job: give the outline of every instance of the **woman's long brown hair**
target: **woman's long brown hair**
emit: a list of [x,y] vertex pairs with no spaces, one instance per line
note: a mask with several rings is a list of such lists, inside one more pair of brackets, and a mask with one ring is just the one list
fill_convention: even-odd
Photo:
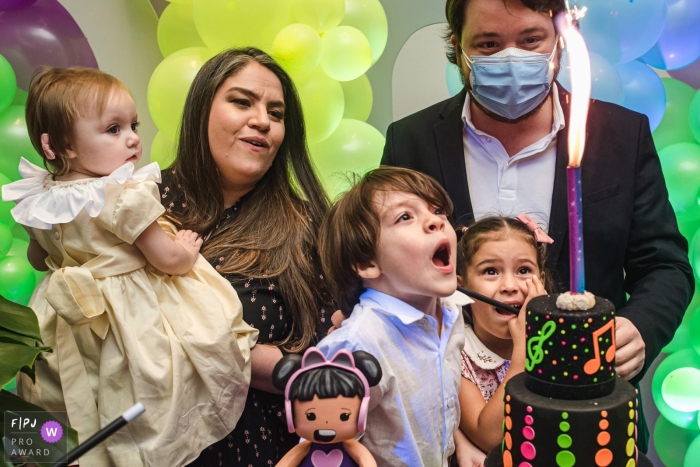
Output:
[[[299,98],[290,77],[269,55],[254,47],[224,51],[211,59],[201,68],[190,89],[184,108],[176,160],[173,164],[175,182],[180,185],[185,195],[185,206],[173,219],[183,228],[204,234],[213,232],[202,247],[201,254],[209,261],[222,257],[226,258],[217,271],[222,274],[257,278],[276,277],[293,322],[290,334],[281,344],[292,353],[307,348],[317,327],[322,285],[314,260],[316,253],[316,229],[313,225],[319,226],[328,208],[328,200],[313,169],[307,150],[303,114]],[[224,81],[252,62],[256,62],[273,72],[281,81],[285,105],[285,136],[270,168],[248,195],[235,222],[225,223],[214,231],[225,210],[220,173],[211,154],[208,138],[209,119],[214,95]]]

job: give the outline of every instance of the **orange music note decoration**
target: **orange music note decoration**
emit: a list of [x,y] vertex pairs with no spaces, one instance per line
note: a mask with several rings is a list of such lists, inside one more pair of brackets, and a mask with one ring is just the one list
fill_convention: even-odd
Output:
[[599,337],[607,331],[611,331],[612,343],[605,353],[605,360],[609,363],[614,359],[616,347],[614,324],[614,319],[611,319],[611,321],[597,330],[593,332],[592,337],[595,357],[584,364],[584,372],[589,375],[596,373],[599,369],[601,361],[601,354],[599,344]]

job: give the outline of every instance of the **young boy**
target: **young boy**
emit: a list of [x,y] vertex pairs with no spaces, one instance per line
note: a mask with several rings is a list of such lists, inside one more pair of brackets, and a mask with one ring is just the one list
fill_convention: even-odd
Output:
[[318,348],[328,357],[340,349],[368,351],[379,360],[383,373],[382,381],[371,390],[366,432],[361,440],[381,466],[447,466],[448,458],[455,450],[454,436],[459,424],[460,352],[464,344],[464,327],[460,305],[472,302],[465,296],[456,292],[456,236],[448,221],[452,205],[446,192],[434,179],[411,170],[391,167],[383,167],[370,172],[335,204],[324,221],[320,237],[321,259],[329,286],[341,309],[348,317],[342,326],[320,342]]

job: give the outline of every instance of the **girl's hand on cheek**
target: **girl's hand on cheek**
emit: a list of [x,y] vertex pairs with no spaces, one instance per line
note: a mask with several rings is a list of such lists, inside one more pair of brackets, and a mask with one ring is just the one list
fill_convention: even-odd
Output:
[[526,311],[527,306],[532,298],[539,296],[546,295],[547,293],[540,278],[536,275],[533,275],[532,277],[526,280],[527,289],[526,293],[526,297],[522,307],[522,311]]
[[[525,306],[523,306],[517,317],[514,317],[508,321],[508,326],[512,341],[513,341],[513,351],[511,361],[522,362],[524,365],[526,340],[526,326],[525,319],[526,315]],[[526,280],[529,284],[530,279]]]

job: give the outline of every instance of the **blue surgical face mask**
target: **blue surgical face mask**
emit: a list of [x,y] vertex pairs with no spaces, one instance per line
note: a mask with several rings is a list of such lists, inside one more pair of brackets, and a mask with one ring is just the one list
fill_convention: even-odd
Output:
[[480,105],[494,113],[508,119],[514,120],[526,114],[536,108],[546,97],[550,90],[554,72],[553,58],[557,49],[555,40],[555,46],[551,54],[542,54],[511,47],[488,56],[467,56],[462,48],[462,53],[471,72],[470,78],[471,92],[474,98]]

